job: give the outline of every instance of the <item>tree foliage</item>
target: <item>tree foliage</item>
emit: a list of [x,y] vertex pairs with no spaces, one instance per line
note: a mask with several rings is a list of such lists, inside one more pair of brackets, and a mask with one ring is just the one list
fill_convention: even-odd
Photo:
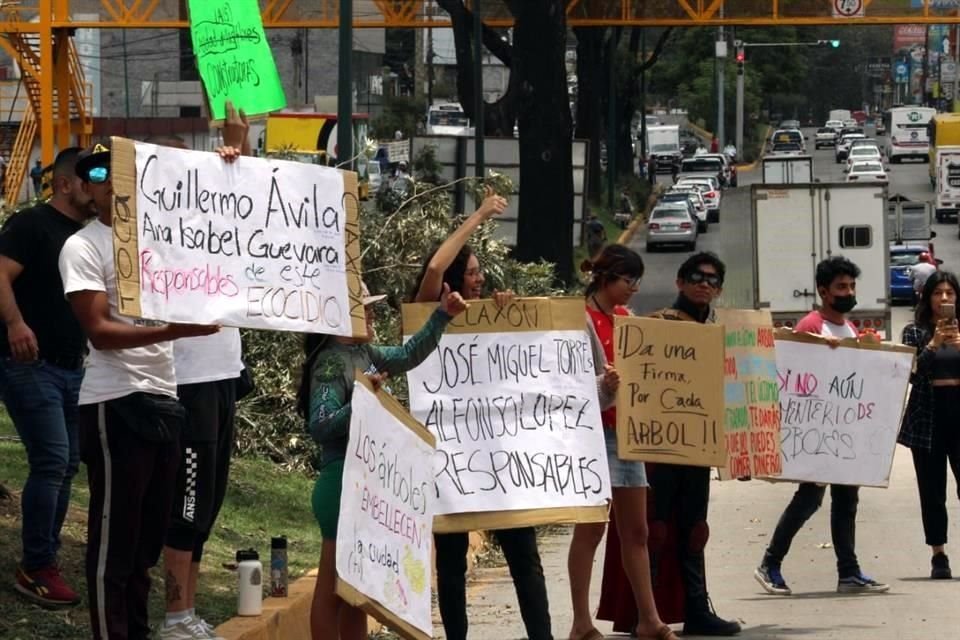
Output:
[[[425,257],[459,225],[463,216],[451,216],[452,199],[447,187],[417,179],[413,181],[413,193],[397,210],[381,210],[369,201],[360,209],[361,247],[364,279],[371,291],[388,294],[388,303],[377,307],[376,327],[379,344],[397,344],[401,342],[399,307],[411,294]],[[315,448],[294,408],[302,360],[302,334],[245,330],[243,334],[245,359],[254,372],[257,388],[249,398],[241,402],[238,410],[236,446],[239,452],[266,456],[285,467],[303,469],[310,467]],[[470,243],[483,266],[489,289],[511,289],[522,295],[552,295],[559,292],[554,288],[555,276],[552,265],[542,262],[523,264],[509,258],[509,248],[496,238],[496,223],[491,221],[472,235]],[[498,193],[508,194],[513,190],[510,181],[503,176],[492,175],[483,183],[490,184]],[[390,381],[391,390],[403,400],[405,395],[404,380]],[[481,190],[479,181],[471,180],[469,187],[476,197]],[[430,158],[419,157],[413,164],[426,167]]]

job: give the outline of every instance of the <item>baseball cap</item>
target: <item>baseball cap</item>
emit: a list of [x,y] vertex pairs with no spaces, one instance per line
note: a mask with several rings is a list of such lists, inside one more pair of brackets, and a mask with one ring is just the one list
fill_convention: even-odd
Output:
[[369,290],[367,286],[364,282],[361,282],[362,288],[362,301],[364,306],[366,306],[379,302],[383,300],[387,297],[386,294],[371,295]]
[[104,145],[98,143],[91,148],[81,151],[78,155],[75,169],[77,176],[83,180],[88,181],[88,174],[90,169],[101,166],[109,166],[111,158],[110,149]]

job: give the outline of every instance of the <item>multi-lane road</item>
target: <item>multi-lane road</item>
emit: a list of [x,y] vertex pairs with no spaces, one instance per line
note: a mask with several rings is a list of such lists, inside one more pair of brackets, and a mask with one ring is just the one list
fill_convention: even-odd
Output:
[[[725,190],[723,197],[720,223],[710,225],[709,232],[700,236],[696,250],[714,251],[726,262],[728,272],[720,306],[747,308],[752,306],[753,254],[750,203],[750,185],[762,182],[759,166],[751,171],[741,172],[738,188]],[[641,228],[630,245],[642,254],[646,268],[640,291],[630,303],[635,313],[645,313],[670,304],[676,294],[675,276],[678,267],[691,252],[683,250],[663,250],[652,253],[645,252],[645,229]],[[929,184],[927,163],[909,161],[902,164],[890,165],[889,195],[898,193],[912,200],[933,200],[933,191]],[[958,224],[954,223],[934,224],[938,236],[934,241],[937,257],[944,261],[942,269],[952,270],[960,267],[960,240],[958,236]],[[814,159],[814,175],[822,182],[844,182],[843,165],[836,163],[833,148],[813,149],[813,130],[807,129],[804,134],[810,136],[809,150]],[[898,337],[903,324],[909,321],[912,313],[910,307],[895,307],[893,313],[894,337]],[[660,180],[671,181],[669,176],[661,173]],[[776,268],[776,265],[760,265],[759,268]],[[783,243],[791,242],[789,237],[783,237]],[[866,134],[874,134],[871,126]]]

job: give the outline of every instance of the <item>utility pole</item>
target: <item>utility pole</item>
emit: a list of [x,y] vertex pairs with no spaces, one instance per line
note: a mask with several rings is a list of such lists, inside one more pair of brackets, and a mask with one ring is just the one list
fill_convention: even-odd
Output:
[[617,134],[616,74],[614,68],[614,62],[616,58],[619,27],[611,31],[608,43],[608,58],[609,62],[607,66],[608,80],[608,110],[606,126],[607,130],[606,152],[607,164],[607,192],[608,206],[612,212],[614,208],[616,176],[616,161],[617,153],[616,148]]
[[483,72],[482,18],[481,7],[481,0],[473,0],[474,22],[473,26],[474,52],[474,92],[475,166],[475,176],[482,179],[485,174],[484,123]]
[[717,118],[716,135],[722,147],[724,143],[725,133],[725,64],[727,53],[727,44],[725,40],[724,27],[720,26],[717,32],[716,50],[717,68]]
[[736,92],[736,122],[735,145],[737,150],[737,154],[743,154],[744,120],[744,84],[745,80],[744,76],[745,52],[742,42],[738,40],[734,43],[736,49],[735,53],[737,65]]
[[351,61],[352,51],[352,16],[353,0],[339,0],[338,55],[337,150],[337,162],[347,170],[352,170],[353,162],[349,162],[353,156],[352,144],[353,140],[352,104],[353,90]]

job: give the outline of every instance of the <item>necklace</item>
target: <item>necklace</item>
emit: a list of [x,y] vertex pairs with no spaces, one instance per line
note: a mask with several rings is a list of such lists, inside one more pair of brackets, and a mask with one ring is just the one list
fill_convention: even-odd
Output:
[[597,299],[595,294],[591,294],[591,298],[594,304],[597,308],[599,310],[603,313],[608,316],[612,316],[613,315],[612,311],[608,311],[601,305]]

